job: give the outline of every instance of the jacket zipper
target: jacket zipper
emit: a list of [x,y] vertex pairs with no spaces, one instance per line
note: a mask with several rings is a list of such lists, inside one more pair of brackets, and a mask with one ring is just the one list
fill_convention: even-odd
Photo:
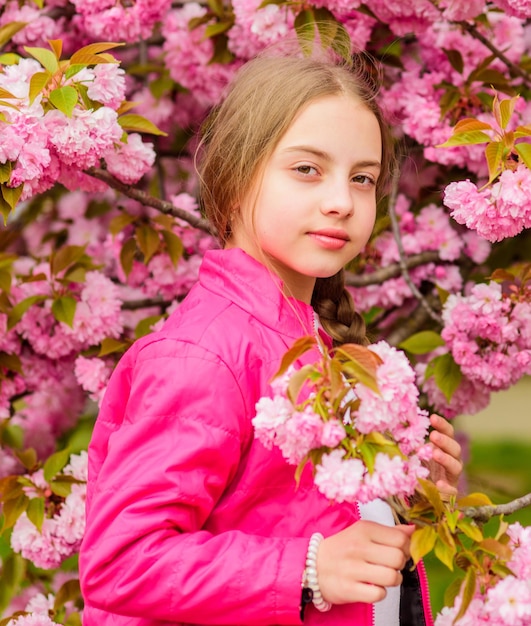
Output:
[[422,599],[425,617],[425,622],[426,626],[434,626],[433,617],[431,607],[431,600],[430,596],[429,583],[424,563],[422,561],[418,561],[417,568],[421,590]]

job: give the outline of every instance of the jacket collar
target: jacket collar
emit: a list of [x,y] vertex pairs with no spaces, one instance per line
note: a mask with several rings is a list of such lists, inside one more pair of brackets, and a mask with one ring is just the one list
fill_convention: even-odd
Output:
[[199,276],[199,281],[203,288],[231,301],[254,317],[262,324],[292,338],[314,334],[315,330],[313,308],[309,305],[293,298],[286,297],[283,293],[283,284],[279,277],[240,248],[221,250],[210,250],[205,253]]

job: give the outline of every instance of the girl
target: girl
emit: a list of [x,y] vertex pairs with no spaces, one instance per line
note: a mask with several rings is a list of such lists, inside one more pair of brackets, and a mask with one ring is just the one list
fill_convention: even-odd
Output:
[[[296,487],[293,467],[286,464],[278,450],[266,450],[253,436],[251,424],[258,398],[272,393],[269,384],[284,354],[297,338],[319,331],[329,341],[366,343],[364,326],[343,286],[343,266],[364,248],[374,224],[377,198],[392,167],[389,132],[363,74],[319,58],[261,57],[243,66],[226,99],[206,126],[199,172],[203,204],[218,233],[223,248],[205,254],[198,283],[161,331],[139,340],[122,359],[110,382],[91,442],[87,530],[80,558],[81,583],[86,603],[84,626],[275,625],[301,624],[411,626],[432,624],[424,572],[420,565],[413,574],[404,568],[409,556],[410,526],[395,526],[388,507],[379,501],[365,507],[329,503],[316,489],[308,469]],[[432,416],[434,457],[439,464],[439,489],[453,494],[461,467],[460,450],[445,419]],[[316,361],[318,354],[307,353],[300,362]]]

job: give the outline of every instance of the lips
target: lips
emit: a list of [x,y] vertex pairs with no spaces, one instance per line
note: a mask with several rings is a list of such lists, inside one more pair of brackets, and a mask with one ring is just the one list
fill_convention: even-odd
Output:
[[309,234],[311,235],[325,237],[329,238],[342,240],[346,242],[350,239],[347,233],[343,229],[339,229],[327,228],[329,229],[324,229],[316,231],[311,231]]
[[338,250],[344,247],[350,239],[347,233],[340,229],[324,229],[316,231],[312,231],[308,233],[309,237],[316,243],[323,248],[330,250]]

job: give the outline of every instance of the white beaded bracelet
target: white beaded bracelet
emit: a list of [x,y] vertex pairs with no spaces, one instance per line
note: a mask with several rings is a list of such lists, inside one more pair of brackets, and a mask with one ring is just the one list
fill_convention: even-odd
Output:
[[320,543],[324,538],[321,533],[314,533],[311,537],[308,547],[305,566],[303,587],[311,589],[312,593],[312,602],[316,609],[321,612],[325,612],[331,610],[332,604],[324,599],[321,593],[318,582],[316,562],[317,553]]

